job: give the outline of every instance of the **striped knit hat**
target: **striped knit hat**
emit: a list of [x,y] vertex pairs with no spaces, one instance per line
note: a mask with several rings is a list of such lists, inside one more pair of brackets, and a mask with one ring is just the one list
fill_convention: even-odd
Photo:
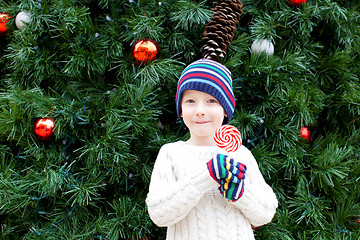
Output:
[[221,64],[215,61],[207,59],[201,59],[194,62],[187,66],[180,77],[178,83],[175,101],[176,101],[176,105],[178,117],[181,119],[180,114],[182,93],[186,90],[195,90],[203,92],[208,94],[214,97],[221,104],[224,109],[227,116],[227,120],[226,124],[229,122],[234,112],[235,104],[235,99],[232,88],[232,82],[231,73],[228,68]]

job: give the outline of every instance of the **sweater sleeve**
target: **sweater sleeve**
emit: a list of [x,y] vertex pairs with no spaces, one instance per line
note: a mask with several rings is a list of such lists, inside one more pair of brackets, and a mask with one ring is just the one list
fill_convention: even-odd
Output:
[[245,154],[239,158],[243,159],[244,157],[247,158],[247,167],[246,176],[244,184],[244,194],[238,201],[231,203],[240,209],[245,216],[250,222],[254,226],[260,226],[269,223],[275,215],[278,204],[276,196],[272,189],[265,181],[258,167],[258,165],[255,159],[250,151],[244,147],[241,154]]
[[165,144],[160,150],[153,169],[148,193],[146,201],[150,217],[155,224],[161,227],[173,225],[183,219],[198,202],[205,192],[209,191],[217,183],[211,179],[205,164],[202,164],[203,168],[194,169],[189,178],[185,178],[181,180],[177,179],[169,153],[168,147]]

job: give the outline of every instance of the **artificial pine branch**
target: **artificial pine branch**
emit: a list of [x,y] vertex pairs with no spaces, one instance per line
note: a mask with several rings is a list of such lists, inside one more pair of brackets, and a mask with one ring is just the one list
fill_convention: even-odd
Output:
[[211,12],[209,9],[205,8],[205,5],[206,1],[202,1],[198,3],[196,3],[192,1],[184,0],[185,1],[180,1],[178,2],[179,6],[178,10],[171,13],[171,20],[176,23],[175,29],[182,29],[186,31],[191,30],[193,31],[195,26],[201,26],[206,23],[210,20]]
[[[167,231],[152,224],[145,207],[145,199],[151,171],[159,149],[163,144],[189,138],[182,125],[177,122],[173,98],[178,78],[185,64],[201,57],[200,36],[213,13],[208,9],[209,1],[174,1],[71,0],[43,1],[8,1],[0,6],[2,12],[8,12],[13,17],[7,25],[8,33],[0,36],[0,80],[0,175],[1,239],[110,239],[119,237],[138,239],[146,237],[152,240],[164,239]],[[246,135],[244,143],[253,153],[266,180],[276,193],[280,204],[272,222],[255,230],[255,239],[337,239],[358,240],[360,236],[359,219],[360,166],[359,161],[360,66],[359,7],[350,0],[324,0],[310,1],[299,7],[293,7],[285,0],[242,0],[244,13],[239,28],[226,50],[226,64],[232,73],[237,108],[232,120]],[[148,65],[134,66],[130,56],[131,42],[144,37],[159,40],[161,57]],[[48,142],[38,141],[32,127],[36,118],[50,115],[56,119],[54,138]],[[276,47],[272,57],[254,56],[249,52],[250,43],[257,38],[270,38]],[[15,26],[15,17],[20,10],[33,12],[33,21],[22,31]],[[312,141],[304,141],[298,136],[301,124],[310,124],[317,132]]]

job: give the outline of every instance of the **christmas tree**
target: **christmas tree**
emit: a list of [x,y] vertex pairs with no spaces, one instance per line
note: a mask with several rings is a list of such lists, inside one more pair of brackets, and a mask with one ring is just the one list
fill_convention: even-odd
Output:
[[[165,239],[165,230],[154,225],[148,216],[145,201],[152,169],[159,149],[163,144],[189,137],[185,128],[177,118],[174,100],[178,76],[186,65],[208,54],[228,67],[232,72],[234,92],[237,100],[235,113],[230,123],[240,129],[244,144],[252,151],[267,182],[274,189],[279,201],[279,207],[272,223],[254,230],[257,239],[360,239],[360,233],[360,127],[360,3],[350,0],[244,0],[234,8],[238,21],[233,22],[232,33],[225,30],[224,23],[214,17],[215,11],[231,15],[220,2],[238,3],[238,1],[221,1],[216,5],[211,1],[175,0],[154,1],[86,0],[9,0],[0,4],[0,11],[9,17],[0,17],[0,44],[1,64],[0,77],[0,183],[1,239]],[[143,43],[152,42],[156,48],[150,51],[146,46],[134,47],[139,40]],[[55,127],[35,124],[39,120],[49,120]],[[214,46],[212,39],[219,40]]]

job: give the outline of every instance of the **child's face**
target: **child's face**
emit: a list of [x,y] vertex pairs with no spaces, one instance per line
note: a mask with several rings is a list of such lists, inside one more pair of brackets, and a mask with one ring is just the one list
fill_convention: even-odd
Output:
[[213,143],[213,136],[216,129],[221,126],[226,115],[224,110],[221,104],[212,96],[206,93],[198,91],[192,90],[187,90],[183,92],[181,103],[181,116],[185,124],[189,129],[191,136],[189,140],[192,144],[197,145],[208,145]]

